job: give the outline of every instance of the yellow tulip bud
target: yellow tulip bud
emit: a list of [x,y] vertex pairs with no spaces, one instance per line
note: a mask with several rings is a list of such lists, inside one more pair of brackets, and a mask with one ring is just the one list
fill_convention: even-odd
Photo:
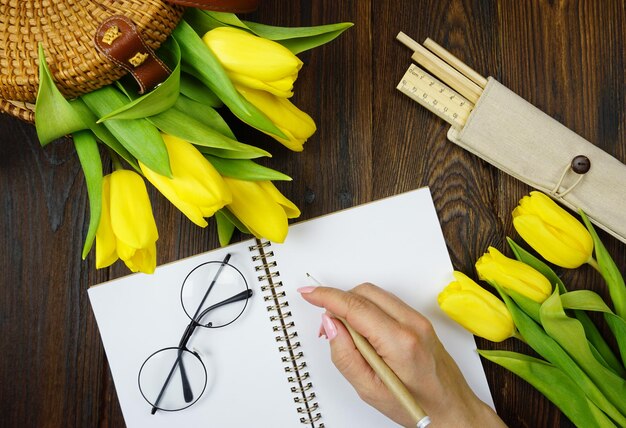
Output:
[[184,140],[167,134],[163,134],[163,140],[166,146],[169,157],[172,174],[172,179],[158,174],[139,162],[142,171],[147,179],[184,214],[192,221],[199,226],[204,227],[208,224],[204,217],[210,217],[218,210],[222,208],[231,201],[231,193],[221,176],[205,157],[191,144]]
[[158,237],[158,233],[146,187],[144,181],[137,173],[127,170],[117,170],[103,178],[102,209],[100,222],[96,235],[96,268],[102,268],[108,266],[115,262],[118,258],[122,259],[131,271],[136,272],[153,273],[156,266],[156,241]]
[[473,334],[495,342],[500,342],[515,335],[515,326],[511,315],[503,302],[495,296],[481,287],[463,273],[455,271],[454,276],[456,280],[450,283],[438,296],[438,303],[441,309],[451,318]]
[[287,139],[276,136],[272,134],[268,134],[293,151],[302,151],[304,142],[316,131],[316,126],[314,121],[308,114],[299,109],[287,99],[277,97],[267,92],[247,88],[237,85],[236,88],[247,100],[261,111],[287,136]]
[[547,196],[542,193],[534,191],[529,196],[525,196],[514,210],[512,214],[514,227],[524,240],[548,261],[562,267],[569,268],[577,268],[591,259],[593,250],[593,240],[586,228],[570,214],[563,209]]
[[552,287],[548,279],[539,272],[530,266],[522,262],[506,257],[494,247],[489,247],[488,252],[483,255],[475,264],[480,280],[493,281],[503,288],[512,290],[525,296],[536,302],[541,303],[551,295]]
[[293,84],[303,63],[289,50],[278,43],[252,34],[240,29],[229,27],[218,27],[206,33],[203,38],[204,42],[215,55],[226,71],[230,79],[236,84],[255,89],[266,91],[280,97],[289,97],[293,95]]
[[299,209],[290,201],[282,195],[270,181],[246,181],[225,177],[224,179],[232,191],[232,202],[228,205],[228,209],[247,227],[250,232],[258,238],[265,238],[274,242],[281,243],[286,239],[288,228],[288,218],[294,218],[300,215]]

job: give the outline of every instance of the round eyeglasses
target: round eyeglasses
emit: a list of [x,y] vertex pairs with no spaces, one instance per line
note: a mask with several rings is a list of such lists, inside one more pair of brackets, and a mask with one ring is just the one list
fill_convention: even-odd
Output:
[[152,415],[158,410],[169,411],[183,410],[197,402],[207,387],[207,370],[198,353],[186,347],[196,327],[219,328],[230,325],[242,315],[252,294],[242,273],[234,266],[229,264],[230,254],[222,261],[206,262],[194,268],[186,277],[182,284],[180,298],[183,309],[190,320],[177,346],[160,349],[149,356],[144,362],[139,370],[138,381],[140,392],[152,408]]

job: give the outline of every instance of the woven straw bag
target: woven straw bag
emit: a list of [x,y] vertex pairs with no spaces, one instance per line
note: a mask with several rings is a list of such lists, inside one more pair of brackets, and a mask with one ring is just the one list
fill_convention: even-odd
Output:
[[257,0],[169,0],[0,0],[0,110],[26,121],[34,122],[34,108],[38,87],[38,44],[42,43],[50,69],[61,92],[69,98],[92,91],[115,81],[127,72],[100,53],[94,44],[94,36],[100,24],[111,16],[122,15],[132,21],[145,44],[155,51],[175,28],[181,18],[185,6],[196,6],[216,10],[239,12],[252,11],[256,6]]

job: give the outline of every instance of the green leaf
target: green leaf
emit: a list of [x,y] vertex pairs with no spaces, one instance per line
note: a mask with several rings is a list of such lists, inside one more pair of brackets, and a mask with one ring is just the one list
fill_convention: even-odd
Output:
[[164,82],[151,91],[116,109],[105,115],[100,118],[99,123],[111,119],[136,119],[143,118],[157,114],[168,109],[175,103],[180,91],[180,48],[174,39],[170,38],[162,45],[161,49],[165,50],[173,57],[176,64],[172,72]]
[[163,132],[180,138],[196,145],[241,153],[242,156],[251,157],[271,156],[268,152],[256,147],[244,144],[226,137],[203,123],[198,121],[175,109],[171,109],[147,119]]
[[[110,119],[103,123],[111,133],[134,157],[159,174],[171,178],[171,172],[167,150],[158,129],[145,119]],[[90,110],[100,117],[126,104],[127,98],[120,91],[109,85],[87,94],[80,96]]]
[[212,52],[186,21],[182,20],[172,34],[177,41],[181,49],[182,62],[187,65],[194,71],[194,75],[214,93],[233,111],[237,111],[244,117],[251,115],[242,101],[242,98],[236,90],[222,66]]
[[102,204],[102,183],[103,179],[102,164],[96,140],[91,131],[82,130],[84,131],[78,131],[73,134],[73,141],[84,173],[89,200],[90,214],[89,226],[82,253],[82,259],[85,259],[92,246],[100,220]]
[[565,286],[559,276],[545,263],[524,249],[516,243],[511,238],[507,237],[507,240],[517,260],[521,261],[538,271],[548,279],[552,285],[557,285],[560,293],[566,292]]
[[220,26],[228,26],[235,27],[247,30],[251,29],[233,13],[202,10],[201,12],[209,18],[210,22],[220,23]]
[[542,360],[514,352],[494,350],[490,351],[478,350],[481,356],[507,369],[526,381],[540,392],[553,403],[578,427],[615,427],[614,423],[592,402],[587,398],[584,391],[560,369]]
[[559,344],[545,332],[543,328],[534,321],[518,307],[516,303],[499,287],[495,286],[507,306],[513,318],[515,324],[518,330],[528,345],[544,358],[555,366],[559,368],[566,374],[584,391],[588,398],[614,420],[619,424],[626,425],[626,417],[612,404],[598,387]]
[[97,123],[97,117],[80,98],[69,101],[72,106],[81,116],[90,130],[95,134],[95,136],[107,146],[119,155],[139,173],[142,173],[136,160],[128,151],[111,133],[103,124]]
[[[327,43],[331,41],[340,35],[347,27],[330,33],[329,33],[303,38],[297,38],[285,40],[281,40],[280,43],[295,54],[303,52]],[[352,24],[348,25],[351,26]]]
[[257,129],[284,138],[288,137],[264,114],[238,93],[218,60],[215,56],[189,24],[182,20],[176,28],[173,33],[181,48],[183,70],[194,75],[224,102],[229,109],[241,120]]
[[[545,263],[518,245],[511,239],[507,237],[508,242],[517,259],[527,264],[535,269],[545,276],[553,285],[556,284],[561,295],[567,291],[565,286],[562,281],[554,271]],[[579,311],[575,311],[575,315],[584,327],[586,336],[590,343],[602,356],[605,361],[615,361],[616,359],[610,347],[604,339],[598,329],[590,318],[585,312]]]
[[542,304],[540,312],[542,324],[545,330],[576,362],[594,382],[607,398],[622,414],[626,416],[626,380],[622,378],[598,362],[594,357],[588,345],[583,328],[579,321],[566,315],[563,308],[559,293],[555,292]]
[[174,108],[179,111],[199,121],[222,134],[223,135],[233,140],[237,140],[235,136],[228,125],[217,111],[211,107],[200,103],[181,95],[177,101]]
[[87,127],[81,117],[71,106],[69,102],[65,99],[56,86],[46,62],[45,55],[42,44],[39,42],[38,49],[39,71],[39,85],[35,108],[35,121],[36,131],[41,145],[44,146],[57,139],[64,136],[80,130],[86,129]]
[[626,320],[626,286],[623,278],[619,270],[597,234],[594,228],[585,213],[581,210],[578,211],[581,216],[585,225],[589,231],[593,240],[596,257],[600,272],[607,284],[610,296],[615,309],[615,313],[622,318]]
[[520,308],[536,322],[540,322],[540,304],[525,296],[511,289],[506,289],[505,291],[517,304]]
[[603,312],[605,319],[617,342],[622,360],[622,365],[617,362],[617,358],[610,358],[606,361],[622,377],[626,378],[626,371],[624,367],[626,364],[626,321],[622,318],[613,313],[598,294],[589,290],[577,290],[562,295],[561,300],[564,308],[569,309]]
[[215,212],[215,217],[217,225],[218,236],[219,240],[221,246],[225,246],[229,244],[233,234],[235,227],[235,225],[231,222],[227,216],[223,214],[222,210]]
[[209,30],[218,27],[220,22],[223,26],[231,26],[247,30],[261,37],[272,40],[277,41],[289,49],[295,54],[314,48],[329,42],[336,38],[343,32],[355,24],[349,22],[307,27],[287,27],[273,26],[247,21],[241,21],[235,14],[229,13],[209,11],[201,11],[210,19],[202,20],[196,16],[195,21],[203,30],[202,34]]
[[258,153],[247,151],[242,151],[228,150],[201,146],[196,144],[196,148],[203,154],[217,157],[227,159],[254,159],[260,157]]
[[222,214],[226,217],[227,217],[230,222],[235,225],[236,228],[241,232],[245,234],[251,234],[251,233],[245,225],[230,211],[226,208],[224,208],[218,212]]
[[207,106],[216,107],[221,107],[223,104],[221,100],[206,86],[202,82],[192,75],[187,73],[181,73],[180,89],[180,93],[191,99]]
[[241,159],[225,159],[209,155],[204,155],[209,161],[222,176],[230,177],[250,181],[284,180],[291,181],[291,177],[270,168],[257,164],[251,160]]
[[203,12],[203,10],[195,8],[188,8],[185,12],[183,18],[194,30],[197,34],[201,37],[209,31],[215,28],[224,26],[224,24],[214,18],[210,15]]

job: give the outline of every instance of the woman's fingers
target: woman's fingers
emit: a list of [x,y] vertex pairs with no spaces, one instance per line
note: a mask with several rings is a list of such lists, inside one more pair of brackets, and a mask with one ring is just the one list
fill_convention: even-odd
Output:
[[307,293],[301,289],[302,297],[309,302],[317,306],[325,308],[328,312],[343,318],[357,331],[365,337],[376,349],[383,348],[390,339],[385,332],[394,331],[397,327],[397,322],[370,300],[358,294],[327,287],[317,287],[314,289],[306,289]]
[[322,327],[330,341],[331,357],[333,363],[359,395],[361,399],[403,425],[411,418],[392,395],[355,346],[351,336],[341,321],[324,313],[322,317]]
[[406,325],[413,325],[418,318],[425,319],[422,315],[417,312],[411,307],[393,294],[371,283],[363,283],[350,290],[350,292],[360,295],[375,303],[379,307],[386,313],[400,323]]

